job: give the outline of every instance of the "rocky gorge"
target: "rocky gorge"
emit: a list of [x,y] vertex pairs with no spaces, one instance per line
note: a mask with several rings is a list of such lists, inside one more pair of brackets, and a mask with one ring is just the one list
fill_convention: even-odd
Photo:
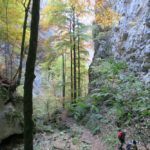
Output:
[[[34,100],[34,118],[37,125],[36,127],[37,133],[34,141],[36,149],[45,149],[46,144],[48,149],[51,145],[51,149],[67,149],[74,150],[81,149],[92,150],[112,150],[116,149],[118,140],[116,136],[118,128],[124,128],[127,134],[127,140],[132,140],[134,137],[138,142],[138,146],[143,150],[144,148],[148,150],[149,146],[150,133],[150,93],[149,89],[150,81],[150,0],[109,0],[110,5],[115,12],[119,15],[119,19],[110,27],[103,28],[96,23],[93,23],[93,28],[94,54],[93,60],[89,68],[89,93],[86,97],[77,99],[76,103],[70,106],[66,103],[66,116],[71,117],[71,121],[66,120],[60,121],[63,110],[56,119],[58,122],[53,121],[49,113],[49,109],[57,109],[61,107],[52,108],[54,107],[49,99],[57,103],[54,98],[48,95],[50,86],[51,82],[47,82],[47,75],[40,67],[35,70],[36,78],[34,84],[33,96],[37,96]],[[14,135],[23,134],[22,98],[16,95],[13,102],[7,102],[8,93],[2,89],[0,89],[0,142]],[[67,129],[59,130],[54,126],[54,130],[50,129],[52,124],[58,124],[65,127],[62,123],[72,122],[73,119],[73,123]],[[82,139],[82,136],[87,133],[86,126],[92,133],[88,131],[88,142]],[[16,149],[14,150],[23,149],[22,141]],[[73,136],[74,132],[72,129],[77,128],[73,124],[78,128]],[[43,112],[41,116],[36,116],[39,112]],[[13,147],[13,142],[10,146],[9,150]],[[60,102],[62,98],[58,97],[58,101]],[[78,133],[78,129],[82,131],[81,133]],[[94,142],[89,143],[90,139]],[[78,122],[74,123],[74,119]],[[92,145],[95,141],[96,145]],[[98,149],[101,145],[102,149]],[[41,75],[43,71],[45,74]],[[38,121],[42,122],[41,125]],[[44,79],[44,85],[42,83]]]

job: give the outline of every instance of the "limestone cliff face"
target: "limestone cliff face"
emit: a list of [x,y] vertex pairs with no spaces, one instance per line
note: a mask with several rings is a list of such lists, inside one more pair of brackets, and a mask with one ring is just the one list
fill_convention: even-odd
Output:
[[[93,35],[95,44],[95,54],[91,66],[95,65],[96,59],[97,58],[101,57],[102,58],[107,58],[110,54],[110,52],[111,52],[115,59],[117,60],[121,59],[126,61],[128,65],[130,70],[134,72],[142,78],[147,84],[150,83],[150,0],[111,0],[113,8],[120,16],[119,23],[111,28],[112,29],[107,29],[103,30],[98,27],[93,31]],[[91,79],[94,75],[90,71],[90,81],[93,80]],[[90,88],[92,88],[92,85],[90,85]],[[97,35],[99,34],[100,36]]]
[[111,39],[112,43],[112,52],[113,52],[116,59],[124,59],[128,64],[130,69],[135,72],[141,75],[146,82],[150,82],[150,0],[117,0],[116,5],[115,3],[114,9],[119,13],[121,17],[118,25],[113,28],[112,31],[112,35]]

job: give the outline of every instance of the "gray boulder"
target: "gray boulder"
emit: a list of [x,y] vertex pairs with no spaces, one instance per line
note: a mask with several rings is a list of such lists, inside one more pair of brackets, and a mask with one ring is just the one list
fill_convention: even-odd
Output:
[[5,139],[12,135],[17,134],[21,134],[23,132],[22,123],[23,125],[22,108],[22,101],[16,102],[14,103],[16,104],[9,103],[5,105],[5,101],[4,100],[0,98],[0,142]]

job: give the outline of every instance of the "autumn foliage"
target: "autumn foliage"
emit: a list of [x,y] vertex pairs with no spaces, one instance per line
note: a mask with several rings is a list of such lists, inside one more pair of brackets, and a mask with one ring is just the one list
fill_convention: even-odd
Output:
[[102,26],[102,27],[106,27],[110,26],[114,23],[118,21],[119,17],[119,16],[112,8],[111,4],[106,0],[96,0],[95,8],[96,14],[96,23]]

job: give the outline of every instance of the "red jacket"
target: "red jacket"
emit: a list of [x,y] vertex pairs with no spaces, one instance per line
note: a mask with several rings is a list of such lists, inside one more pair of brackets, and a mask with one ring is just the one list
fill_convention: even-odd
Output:
[[118,138],[120,139],[124,139],[125,137],[125,133],[121,131],[119,131],[118,134]]

